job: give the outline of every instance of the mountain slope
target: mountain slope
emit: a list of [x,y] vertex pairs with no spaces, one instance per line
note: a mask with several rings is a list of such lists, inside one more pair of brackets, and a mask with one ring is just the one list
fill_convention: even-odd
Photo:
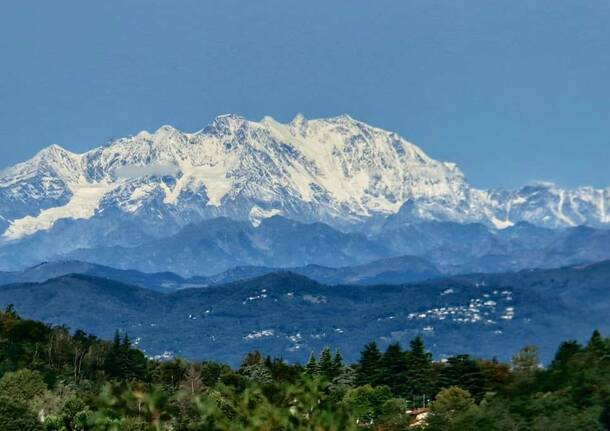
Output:
[[236,266],[247,265],[286,267],[301,266],[310,263],[327,264],[333,266],[353,265],[368,262],[376,258],[390,256],[390,250],[358,233],[344,233],[320,223],[306,224],[288,220],[279,216],[274,216],[265,220],[256,228],[248,223],[221,218],[187,226],[171,237],[153,240],[136,247],[106,247],[87,250],[78,250],[67,256],[72,259],[92,261],[119,268],[153,272],[160,268],[186,276],[215,274]]
[[421,258],[414,256],[402,256],[378,260],[361,265],[347,266],[335,268],[326,266],[310,264],[302,267],[276,268],[267,267],[247,266],[236,267],[213,276],[208,277],[208,283],[213,284],[222,284],[257,277],[275,272],[287,271],[292,273],[301,275],[318,282],[331,285],[344,284],[362,285],[385,284],[401,284],[438,278],[442,275],[435,266]]
[[[400,256],[420,257],[444,274],[515,271],[530,268],[550,268],[595,262],[610,258],[610,230],[581,227],[561,229],[549,229],[523,223],[501,230],[478,224],[442,223],[438,222],[422,223],[384,230],[367,238],[362,234],[340,232],[324,224],[303,224],[275,216],[265,220],[257,227],[227,219],[211,220],[187,227],[170,237],[149,241],[134,247],[105,247],[75,251],[67,256],[72,259],[91,261],[114,267],[150,272],[161,271],[172,271],[184,276],[200,275],[211,276],[237,267],[260,266],[265,268],[253,269],[256,276],[278,269],[290,270],[331,284],[357,280],[360,285],[366,277],[365,272],[372,271],[380,275],[386,266],[388,272],[392,272],[392,261],[400,265]],[[414,281],[431,278],[424,274],[432,270],[415,266],[412,274],[420,273],[423,277],[408,278],[401,281]],[[370,267],[353,268],[373,262]],[[342,274],[340,267],[349,266]],[[19,252],[13,251],[10,255],[19,256]],[[412,271],[407,263],[405,272]]]
[[73,274],[108,279],[117,282],[162,292],[167,292],[181,288],[201,286],[209,284],[207,280],[201,277],[186,279],[170,272],[160,273],[145,273],[134,270],[122,270],[96,264],[73,260],[69,261],[45,262],[22,271],[6,272],[0,272],[0,285],[31,282],[36,283],[44,282],[51,279]]
[[205,287],[248,279],[276,272],[290,272],[302,275],[320,283],[331,284],[397,284],[436,278],[442,276],[434,266],[422,259],[412,256],[404,256],[397,258],[392,258],[375,261],[361,265],[336,268],[314,265],[308,265],[303,267],[275,268],[258,266],[241,266],[207,277],[197,276],[185,278],[171,272],[157,273],[147,273],[135,270],[124,270],[81,261],[72,260],[43,263],[22,271],[0,272],[0,285],[23,283],[38,283],[69,275],[80,275],[108,279],[113,281],[166,293],[185,288]]
[[477,356],[497,355],[504,360],[525,344],[538,342],[543,360],[549,361],[559,340],[572,339],[586,340],[595,327],[607,333],[610,329],[607,316],[610,311],[610,262],[593,265],[515,273],[459,276],[417,284],[394,286],[327,286],[292,273],[274,273],[259,278],[213,287],[183,290],[170,294],[162,294],[95,277],[70,275],[40,283],[17,284],[0,287],[0,306],[14,304],[17,311],[24,316],[84,329],[109,338],[117,328],[126,331],[150,356],[167,352],[192,358],[225,360],[236,364],[248,350],[259,349],[290,360],[304,361],[309,353],[326,345],[341,348],[348,361],[355,361],[363,344],[374,339],[382,345],[397,341],[404,344],[420,333],[437,357],[464,352]]

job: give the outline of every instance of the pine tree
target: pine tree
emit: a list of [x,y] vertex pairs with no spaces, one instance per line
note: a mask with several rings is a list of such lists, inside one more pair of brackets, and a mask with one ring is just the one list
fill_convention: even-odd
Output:
[[313,376],[318,374],[319,370],[315,355],[312,351],[305,367],[305,371],[307,375]]
[[571,340],[561,343],[551,364],[551,368],[555,369],[560,368],[567,366],[570,359],[574,356],[582,351],[582,347],[576,340]]
[[410,342],[410,349],[406,354],[406,366],[407,392],[405,395],[409,399],[418,399],[421,397],[428,397],[432,394],[433,383],[432,360],[431,354],[425,351],[425,347],[422,338],[418,336]]
[[335,356],[334,357],[333,362],[334,376],[338,376],[344,366],[342,354],[341,355],[340,349],[337,348],[335,352]]
[[274,362],[270,355],[267,355],[265,359],[265,366],[270,370],[272,370],[274,366]]
[[330,347],[324,347],[321,352],[320,356],[319,367],[320,374],[330,381],[335,376],[334,370],[334,365],[332,357]]
[[375,342],[371,342],[364,347],[359,361],[356,367],[356,385],[361,386],[368,384],[375,386],[380,384],[381,358],[381,354]]
[[355,372],[352,368],[347,366],[343,366],[339,371],[336,376],[333,380],[333,384],[337,387],[355,387],[355,380],[356,376]]
[[593,333],[587,345],[587,349],[598,356],[601,359],[605,359],[608,355],[608,349],[600,332],[596,329]]
[[118,330],[116,330],[113,339],[112,345],[107,354],[105,360],[105,370],[107,374],[111,377],[122,377],[121,362],[121,339],[120,334]]
[[388,346],[381,359],[381,370],[382,376],[381,383],[389,387],[396,396],[405,396],[407,389],[407,373],[406,356],[399,343],[393,343]]
[[111,348],[109,350],[105,359],[105,368],[107,373],[110,377],[119,378],[130,380],[137,379],[143,379],[146,375],[148,363],[144,354],[139,350],[131,348],[131,341],[127,335],[121,340],[120,333],[116,331]]
[[240,369],[248,367],[248,366],[262,363],[263,361],[261,353],[257,350],[249,352],[245,355],[245,356],[240,365]]
[[474,396],[477,401],[481,400],[487,388],[487,381],[482,367],[468,355],[458,355],[448,359],[446,366],[442,370],[440,375],[439,382],[441,388],[448,388],[453,386],[457,386],[467,391]]
[[121,342],[120,334],[118,330],[116,330],[113,339],[113,349],[119,350],[118,349],[120,348]]

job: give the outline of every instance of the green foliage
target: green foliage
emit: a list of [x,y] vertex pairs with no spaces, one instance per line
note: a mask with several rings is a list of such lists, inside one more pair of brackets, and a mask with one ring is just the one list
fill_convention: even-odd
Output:
[[262,363],[258,363],[249,365],[244,368],[240,371],[242,375],[246,376],[250,380],[262,385],[269,384],[273,382],[271,371]]
[[448,388],[454,386],[459,387],[469,392],[477,401],[481,400],[486,390],[487,382],[483,369],[478,363],[467,355],[458,355],[448,359],[446,366],[441,370],[439,380],[439,386],[442,388]]
[[42,430],[43,428],[35,413],[31,411],[26,402],[23,402],[5,395],[1,395],[0,398],[0,426],[3,431],[35,431]]
[[66,401],[61,413],[61,417],[66,429],[71,430],[83,430],[86,426],[88,418],[88,408],[84,402],[84,401],[79,398],[73,398]]
[[433,387],[434,381],[432,369],[432,358],[431,354],[425,351],[423,340],[418,336],[410,342],[410,349],[406,354],[406,392],[402,395],[412,400],[418,400],[423,397],[424,402],[433,395]]
[[395,343],[388,346],[382,357],[381,363],[379,383],[388,386],[394,395],[403,396],[407,393],[407,367],[406,356],[399,343]]
[[315,355],[312,351],[305,367],[305,369],[306,373],[310,376],[314,376],[318,374],[319,372],[319,368]]
[[390,344],[382,355],[375,342],[364,346],[359,362],[351,366],[345,364],[340,352],[324,347],[318,363],[313,352],[305,366],[287,363],[280,358],[265,357],[258,351],[248,353],[237,370],[224,364],[213,362],[198,363],[182,360],[152,361],[132,347],[128,337],[117,333],[113,341],[107,342],[79,331],[72,334],[65,327],[53,327],[20,318],[12,308],[0,313],[0,430],[98,431],[294,430],[365,430],[388,431],[409,429],[418,420],[418,429],[450,431],[601,430],[610,429],[610,341],[595,331],[585,347],[574,341],[562,343],[548,369],[540,368],[536,349],[530,346],[515,354],[511,366],[494,360],[476,360],[466,355],[457,355],[444,362],[433,362],[420,337],[413,339],[406,352],[397,344]]
[[432,404],[431,409],[431,413],[436,416],[441,416],[449,420],[464,412],[465,412],[475,407],[475,402],[473,397],[468,391],[456,386],[452,386],[441,390]]
[[118,330],[114,338],[112,345],[105,359],[105,370],[109,377],[124,380],[142,380],[146,375],[148,363],[144,355],[141,351],[131,348],[131,342],[126,334],[121,340]]
[[538,369],[539,363],[538,354],[538,350],[536,346],[526,346],[515,354],[512,359],[512,364],[514,372],[519,375],[526,377],[532,376]]
[[204,362],[201,367],[201,378],[204,385],[208,387],[212,387],[216,385],[222,375],[230,371],[230,367],[228,365],[215,362]]
[[561,343],[553,361],[550,367],[559,368],[567,366],[571,358],[582,351],[582,346],[577,342],[573,340]]
[[21,402],[27,402],[43,395],[47,388],[47,386],[43,380],[42,376],[39,372],[26,369],[22,369],[20,370],[6,373],[0,380],[0,396],[6,396]]
[[399,398],[392,398],[387,400],[382,404],[380,414],[377,421],[381,424],[384,431],[403,430],[409,426],[411,422],[411,416],[408,412],[409,403],[407,400]]
[[370,384],[352,389],[348,390],[344,397],[342,402],[355,416],[359,423],[372,423],[383,414],[382,407],[386,401],[390,400],[393,396],[391,390],[386,386],[380,386],[373,388]]
[[170,391],[176,390],[179,386],[187,371],[188,364],[184,361],[180,359],[173,359],[175,360],[160,362],[153,362],[150,367],[150,372],[154,380],[165,387]]
[[340,350],[336,348],[335,355],[333,361],[333,370],[336,377],[340,371],[344,366],[344,364],[343,357]]
[[362,350],[360,359],[356,367],[357,371],[356,383],[360,386],[369,384],[372,385],[376,385],[380,383],[381,375],[381,362],[382,356],[375,342],[371,342],[365,346],[363,352]]
[[330,347],[324,347],[321,352],[320,356],[319,367],[319,373],[326,379],[331,381],[335,374],[335,369],[331,353]]

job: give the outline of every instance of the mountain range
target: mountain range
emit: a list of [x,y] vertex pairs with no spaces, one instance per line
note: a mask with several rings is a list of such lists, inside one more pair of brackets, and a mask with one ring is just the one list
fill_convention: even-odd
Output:
[[286,125],[267,117],[257,123],[235,115],[222,115],[196,133],[183,133],[169,126],[117,140],[79,155],[57,146],[47,147],[30,160],[0,171],[0,270],[14,271],[52,260],[82,260],[121,268],[157,272],[172,271],[184,277],[209,276],[238,266],[297,267],[313,264],[334,267],[362,265],[378,259],[407,255],[421,256],[443,272],[486,271],[590,262],[610,257],[605,244],[610,215],[606,212],[610,201],[610,190],[585,187],[568,190],[544,182],[514,190],[482,190],[471,187],[456,164],[434,160],[419,148],[394,133],[370,126],[345,115],[333,118],[309,120],[300,115]]
[[237,267],[208,277],[197,276],[185,278],[171,272],[155,273],[147,273],[131,269],[125,270],[79,261],[67,261],[45,262],[25,270],[9,272],[0,272],[0,285],[23,283],[38,283],[73,274],[83,275],[112,281],[165,293],[188,288],[201,288],[254,278],[277,272],[289,272],[305,276],[317,282],[333,285],[342,284],[367,285],[388,283],[397,284],[427,280],[443,276],[433,265],[419,257],[411,256],[402,256],[375,261],[363,265],[336,268],[317,265],[308,265],[303,267],[277,268],[254,266]]
[[246,352],[256,349],[293,361],[305,361],[309,353],[327,345],[341,348],[347,361],[356,361],[362,345],[375,339],[382,347],[394,341],[406,345],[415,335],[422,335],[429,349],[439,358],[458,353],[467,353],[483,357],[495,355],[504,360],[525,345],[534,343],[539,346],[542,360],[548,362],[560,340],[573,339],[586,340],[596,327],[606,334],[610,329],[607,317],[610,310],[610,262],[545,270],[528,270],[512,273],[462,275],[409,284],[389,285],[327,285],[290,272],[276,272],[259,277],[213,286],[183,289],[165,293],[91,275],[69,274],[43,281],[0,285],[0,306],[12,305],[23,316],[85,330],[109,339],[117,329],[127,333],[148,356],[165,358],[180,356],[189,358],[223,360],[236,365]]
[[257,349],[300,362],[312,351],[328,344],[342,349],[347,360],[354,361],[362,344],[374,339],[383,345],[396,341],[404,344],[420,333],[436,357],[466,352],[479,356],[500,355],[504,360],[525,344],[537,343],[546,362],[559,341],[571,338],[585,339],[594,328],[608,331],[610,260],[610,189],[564,189],[544,182],[513,190],[472,188],[456,164],[434,160],[402,137],[345,116],[310,121],[299,115],[286,125],[267,117],[257,123],[235,115],[222,115],[200,131],[186,134],[169,126],[117,140],[78,155],[57,146],[47,147],[30,160],[0,171],[0,306],[12,304],[25,316],[110,338],[117,329],[126,333],[150,356],[225,360],[234,364],[248,351]]

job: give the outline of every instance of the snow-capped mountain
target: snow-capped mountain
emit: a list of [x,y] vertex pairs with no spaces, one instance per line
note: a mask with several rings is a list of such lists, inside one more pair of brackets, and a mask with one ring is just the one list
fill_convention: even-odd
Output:
[[[82,154],[75,154],[57,146],[47,147],[30,160],[0,172],[0,233],[3,243],[15,243],[74,220],[97,222],[96,229],[112,229],[99,220],[132,220],[147,235],[160,238],[188,224],[220,216],[249,221],[256,226],[265,218],[278,215],[304,222],[320,221],[341,229],[376,220],[389,226],[428,221],[479,222],[497,228],[504,228],[521,221],[552,228],[582,225],[605,227],[610,224],[610,189],[598,190],[587,187],[566,191],[549,184],[540,184],[516,190],[479,190],[469,186],[463,174],[455,164],[433,160],[417,147],[394,133],[370,126],[346,115],[327,119],[306,120],[301,114],[287,125],[268,117],[257,123],[235,115],[224,115],[216,118],[209,126],[195,133],[185,133],[165,125],[153,133],[144,131],[134,136],[120,139]],[[87,248],[88,242],[84,240],[72,245],[76,248]],[[103,231],[97,233],[107,239],[112,234]]]

